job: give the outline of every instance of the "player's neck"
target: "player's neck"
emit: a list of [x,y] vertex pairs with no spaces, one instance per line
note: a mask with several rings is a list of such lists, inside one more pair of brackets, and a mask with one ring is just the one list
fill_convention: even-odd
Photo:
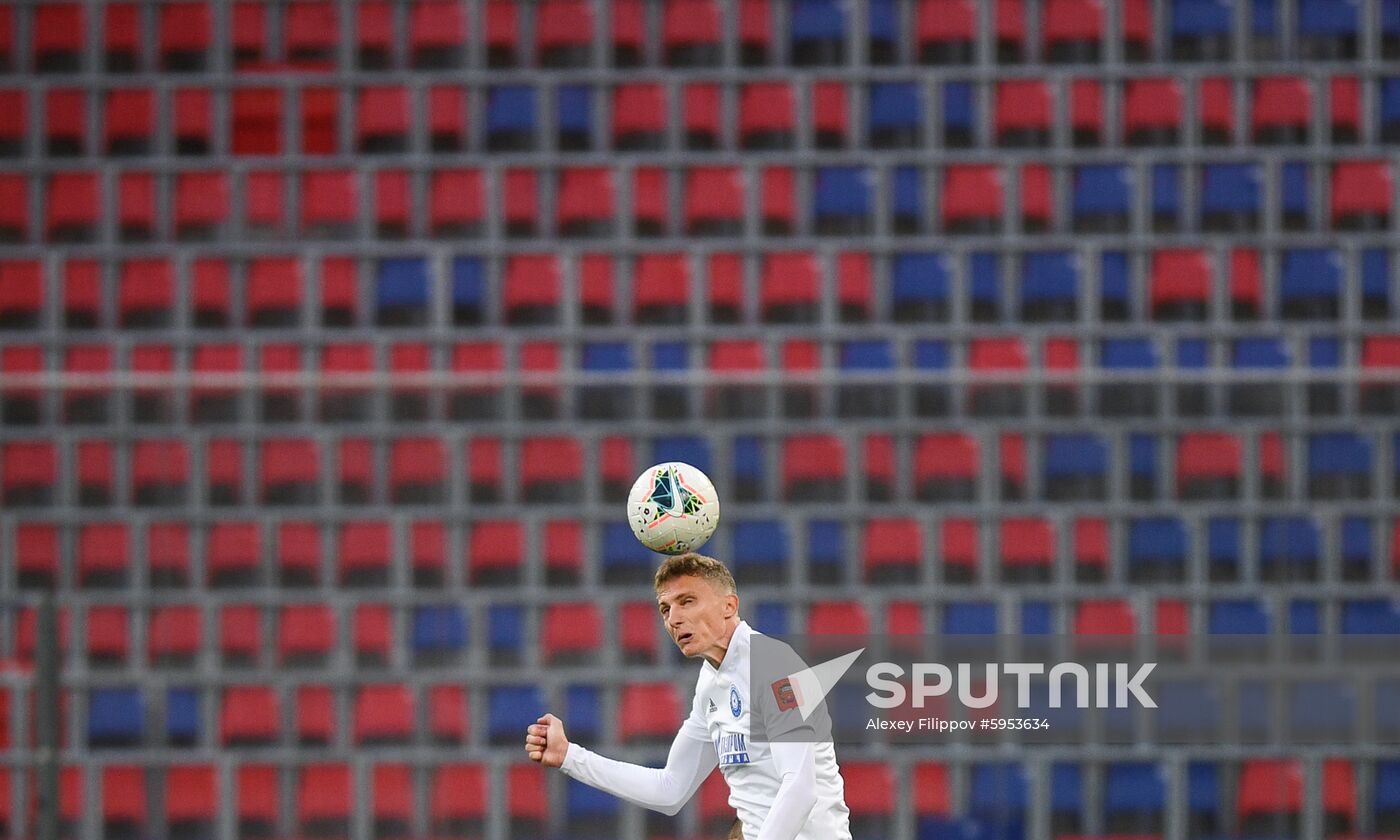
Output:
[[740,619],[736,616],[727,623],[725,632],[715,645],[701,655],[715,668],[718,669],[721,665],[731,643],[733,636],[739,625]]

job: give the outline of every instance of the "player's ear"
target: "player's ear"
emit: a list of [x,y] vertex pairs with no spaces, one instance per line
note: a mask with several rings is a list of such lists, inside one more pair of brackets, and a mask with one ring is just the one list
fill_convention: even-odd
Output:
[[735,593],[730,593],[725,596],[724,602],[726,608],[724,616],[727,619],[736,615],[738,611],[739,601],[739,596]]

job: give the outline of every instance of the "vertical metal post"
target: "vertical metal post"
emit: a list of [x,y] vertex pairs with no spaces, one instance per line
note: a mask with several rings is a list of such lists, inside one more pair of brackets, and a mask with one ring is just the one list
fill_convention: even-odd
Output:
[[59,823],[59,767],[58,756],[60,739],[59,688],[60,655],[58,626],[54,596],[51,591],[45,593],[38,608],[35,683],[36,691],[35,732],[37,741],[36,760],[38,807],[36,837],[40,840],[57,840]]

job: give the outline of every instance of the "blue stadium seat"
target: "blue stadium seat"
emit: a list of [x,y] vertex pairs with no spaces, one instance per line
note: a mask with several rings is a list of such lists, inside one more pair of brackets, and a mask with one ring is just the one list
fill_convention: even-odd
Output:
[[896,0],[868,0],[867,34],[868,42],[868,60],[870,64],[879,65],[895,64],[898,60],[898,45],[901,39],[898,12]]
[[135,746],[142,743],[144,736],[145,716],[144,701],[139,687],[94,688],[89,697],[87,736],[87,745],[93,747]]
[[1054,606],[1051,602],[1037,601],[1026,601],[1022,603],[1020,629],[1021,635],[1051,635],[1055,632],[1054,615]]
[[510,604],[491,604],[487,611],[487,637],[489,658],[493,666],[505,666],[518,665],[523,661],[525,644],[526,624],[526,614],[523,606]]
[[1299,0],[1297,14],[1300,57],[1307,59],[1354,59],[1358,54],[1358,40],[1359,20],[1357,0]]
[[1135,500],[1150,500],[1157,497],[1159,484],[1158,441],[1154,436],[1145,434],[1134,434],[1129,437],[1129,490],[1131,498]]
[[1400,77],[1389,77],[1381,80],[1380,125],[1381,136],[1384,141],[1392,143],[1400,140]]
[[[653,385],[650,394],[651,418],[657,420],[678,420],[688,418],[691,414],[690,388],[683,383]],[[685,342],[658,342],[652,346],[652,370],[662,374],[681,374],[689,369],[690,345]]]
[[1349,743],[1355,736],[1359,719],[1355,687],[1342,679],[1309,679],[1292,684],[1289,696],[1289,736],[1297,743]]
[[[1175,390],[1176,413],[1181,416],[1190,417],[1206,416],[1212,413],[1214,404],[1212,387],[1204,382],[1188,382],[1176,385]],[[1210,365],[1210,346],[1208,340],[1195,338],[1181,338],[1177,341],[1176,365],[1181,373],[1187,374],[1206,370]]]
[[1309,169],[1306,163],[1294,161],[1283,163],[1280,186],[1282,227],[1287,230],[1306,230],[1310,228]]
[[[914,410],[915,414],[921,417],[943,417],[948,415],[951,410],[951,386],[944,384],[930,382],[915,385],[913,390]],[[922,340],[916,342],[913,349],[913,359],[915,370],[923,372],[939,372],[948,370],[950,363],[947,342],[935,340]]]
[[1381,0],[1381,34],[1382,56],[1388,59],[1400,58],[1400,0]]
[[1128,255],[1121,251],[1103,251],[1100,260],[1100,317],[1106,321],[1126,321],[1131,317],[1132,307],[1130,273]]
[[969,256],[968,271],[970,283],[969,288],[969,299],[971,319],[975,322],[996,322],[1001,320],[1003,315],[1002,304],[1001,255],[994,252],[975,252]]
[[713,465],[709,443],[706,439],[696,436],[668,436],[655,438],[652,444],[651,462],[655,464],[670,461],[677,461],[690,464],[708,475],[713,475]]
[[1189,538],[1184,524],[1179,518],[1162,516],[1132,520],[1129,528],[1128,549],[1128,577],[1131,582],[1180,582],[1185,580]]
[[[1227,411],[1233,416],[1255,417],[1284,415],[1288,410],[1286,386],[1278,381],[1249,381],[1230,383],[1226,392]],[[1236,370],[1254,371],[1265,370],[1285,370],[1291,363],[1289,350],[1284,340],[1276,337],[1252,337],[1237,339],[1232,344],[1232,367]]]
[[921,142],[922,136],[923,108],[917,84],[912,82],[877,82],[870,85],[867,130],[868,145],[873,148],[917,148]]
[[944,611],[942,633],[949,635],[994,635],[999,631],[997,605],[992,603],[969,603],[953,602],[947,604]]
[[972,769],[969,798],[969,815],[976,822],[979,833],[971,836],[1010,839],[1025,837],[1025,814],[1029,797],[1029,784],[1022,765],[1014,763],[975,764]]
[[791,58],[793,65],[804,66],[843,64],[846,60],[846,5],[835,0],[795,0],[790,10]]
[[[1330,337],[1312,337],[1308,343],[1308,364],[1315,379],[1306,386],[1307,413],[1312,416],[1332,416],[1340,413],[1342,407],[1341,386],[1335,374],[1343,365],[1341,342],[1338,338]],[[1319,377],[1319,372],[1326,372]]]
[[193,746],[199,743],[201,735],[200,725],[199,692],[196,688],[169,688],[166,697],[166,735],[167,743],[173,746]]
[[807,552],[809,581],[818,584],[841,584],[847,581],[847,569],[846,531],[844,523],[834,520],[812,520],[807,523]]
[[1106,498],[1108,483],[1108,447],[1103,439],[1093,434],[1057,434],[1046,437],[1044,458],[1044,493],[1046,498],[1054,501],[1101,500]]
[[1362,316],[1368,319],[1385,320],[1391,316],[1390,264],[1388,252],[1382,249],[1365,249],[1361,254]]
[[1289,633],[1296,636],[1304,635],[1309,636],[1320,634],[1322,630],[1320,602],[1314,600],[1297,599],[1290,602],[1289,607]]
[[1370,519],[1360,516],[1348,516],[1343,519],[1341,525],[1341,575],[1344,580],[1355,581],[1365,581],[1370,579],[1374,565],[1373,550],[1373,524]]
[[588,85],[563,85],[558,88],[556,101],[557,113],[556,127],[558,148],[563,151],[586,151],[593,147],[593,126],[592,87]]
[[741,435],[734,438],[732,453],[733,475],[732,493],[736,501],[762,501],[769,498],[768,490],[767,465],[762,438],[754,435]]
[[1370,499],[1373,493],[1371,475],[1375,464],[1372,442],[1368,437],[1355,433],[1337,432],[1310,435],[1308,442],[1308,497],[1315,499]]
[[781,636],[787,634],[791,628],[791,610],[788,604],[783,602],[761,602],[754,608],[752,624],[753,628],[765,634]]
[[949,289],[951,270],[947,256],[941,253],[921,252],[917,253],[897,253],[894,258],[891,287],[892,318],[897,322],[932,321],[947,321],[950,311]]
[[1075,320],[1078,316],[1078,300],[1081,265],[1077,254],[1072,251],[1034,251],[1026,253],[1022,262],[1021,299],[1021,320],[1029,322],[1060,321]]
[[565,690],[564,708],[566,710],[570,736],[584,740],[595,741],[603,736],[603,710],[602,693],[598,686],[590,685],[570,685]]
[[1222,812],[1218,765],[1212,761],[1191,761],[1187,767],[1187,786],[1188,826],[1192,837],[1213,834],[1222,828]]
[[1374,806],[1377,832],[1395,833],[1400,831],[1400,761],[1395,760],[1379,761],[1376,766]]
[[1234,581],[1240,579],[1242,538],[1239,519],[1218,517],[1210,519],[1207,525],[1207,559],[1209,566],[1209,576],[1212,581]]
[[1382,599],[1344,601],[1341,621],[1343,634],[1400,636],[1400,604]]
[[1172,57],[1178,60],[1224,60],[1230,56],[1233,27],[1231,4],[1225,0],[1173,0],[1171,17]]
[[[584,381],[577,389],[576,415],[581,420],[618,421],[632,418],[635,401],[633,387],[620,381],[602,382],[595,376]],[[601,375],[614,374],[622,375],[634,372],[636,367],[631,344],[627,342],[588,342],[581,349],[581,367],[584,373]]]
[[523,732],[548,710],[549,705],[538,686],[499,686],[490,689],[488,697],[488,740],[493,745],[514,744],[519,741]]
[[390,258],[380,260],[378,266],[376,323],[381,326],[423,326],[427,324],[430,310],[429,302],[427,260],[420,258]]
[[890,342],[875,340],[842,342],[839,352],[839,366],[842,373],[853,375],[836,388],[836,414],[844,418],[875,418],[893,416],[897,411],[898,405],[896,387],[887,381],[870,381],[870,377],[882,372],[894,373],[896,366],[894,350]]
[[1078,232],[1123,232],[1128,230],[1132,221],[1133,192],[1131,175],[1127,166],[1118,164],[1091,164],[1077,167],[1074,172],[1073,207],[1072,215],[1074,230]]
[[892,227],[894,233],[908,235],[923,233],[927,227],[923,181],[919,167],[901,166],[893,169],[892,198]]
[[1207,624],[1209,634],[1231,636],[1252,635],[1266,635],[1271,632],[1271,617],[1265,604],[1256,600],[1228,600],[1213,602],[1209,608]]
[[729,556],[733,561],[735,578],[741,583],[780,584],[788,581],[788,565],[791,554],[788,535],[784,523],[778,520],[753,520],[737,522],[731,526],[731,547]]
[[1172,232],[1180,229],[1182,204],[1181,193],[1181,167],[1177,164],[1153,164],[1151,172],[1152,189],[1151,198],[1152,228],[1157,232]]
[[571,838],[612,838],[618,836],[618,821],[621,811],[621,800],[609,793],[597,789],[570,777],[566,782],[565,811]]
[[643,584],[649,582],[655,570],[655,555],[646,549],[637,539],[626,522],[606,522],[603,526],[600,556],[604,583],[613,584]]
[[485,263],[481,257],[469,256],[454,257],[452,264],[452,291],[453,323],[458,326],[470,326],[484,323],[487,316],[486,283]]
[[1262,192],[1259,164],[1232,163],[1227,164],[1208,164],[1203,168],[1201,199],[1200,225],[1203,230],[1225,232],[1257,231],[1261,220]]
[[1104,783],[1104,822],[1110,832],[1128,834],[1152,834],[1161,832],[1166,798],[1166,785],[1161,770],[1154,764],[1143,762],[1118,762],[1107,765]]
[[1250,25],[1251,31],[1257,41],[1269,41],[1277,39],[1279,27],[1278,0],[1252,0],[1252,13],[1250,17]]
[[[943,117],[944,133],[944,145],[953,148],[968,148],[974,145],[976,138],[975,100],[972,84],[968,82],[946,82],[942,90],[944,109]],[[1397,106],[1400,106],[1400,81],[1397,81]],[[1397,124],[1400,125],[1400,107],[1397,107]],[[1396,135],[1400,135],[1399,127]]]
[[454,604],[417,606],[414,610],[411,636],[415,664],[454,662],[465,651],[467,643],[467,625],[463,612]]
[[537,125],[536,90],[533,85],[512,85],[492,88],[488,93],[486,119],[487,148],[493,151],[530,151],[535,148]]
[[813,226],[816,234],[843,235],[864,235],[873,231],[873,221],[870,172],[866,167],[854,166],[821,167],[816,170],[813,211]]
[[1148,374],[1160,365],[1155,346],[1151,338],[1115,338],[1102,340],[1100,347],[1100,366],[1110,372],[1126,373],[1132,371],[1142,371],[1141,381],[1108,382],[1098,386],[1098,414],[1105,417],[1142,416],[1156,416],[1159,407],[1158,387],[1153,377]]
[[1340,297],[1344,269],[1340,253],[1332,248],[1286,249],[1283,254],[1280,293],[1280,312],[1285,319],[1316,319],[1331,320],[1340,316]]
[[1259,558],[1261,579],[1268,581],[1295,580],[1314,581],[1318,579],[1321,538],[1316,524],[1311,518],[1304,516],[1265,517],[1259,524]]
[[1057,762],[1051,766],[1050,789],[1051,832],[1056,835],[1065,834],[1078,834],[1085,822],[1084,809],[1084,786],[1082,768],[1078,763]]

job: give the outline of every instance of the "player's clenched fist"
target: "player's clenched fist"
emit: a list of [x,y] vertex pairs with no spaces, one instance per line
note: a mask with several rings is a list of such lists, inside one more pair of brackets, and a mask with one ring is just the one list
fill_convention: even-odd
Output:
[[532,761],[538,762],[548,767],[558,767],[562,765],[569,745],[561,720],[551,714],[546,714],[538,719],[537,723],[528,727],[525,747],[527,754]]

